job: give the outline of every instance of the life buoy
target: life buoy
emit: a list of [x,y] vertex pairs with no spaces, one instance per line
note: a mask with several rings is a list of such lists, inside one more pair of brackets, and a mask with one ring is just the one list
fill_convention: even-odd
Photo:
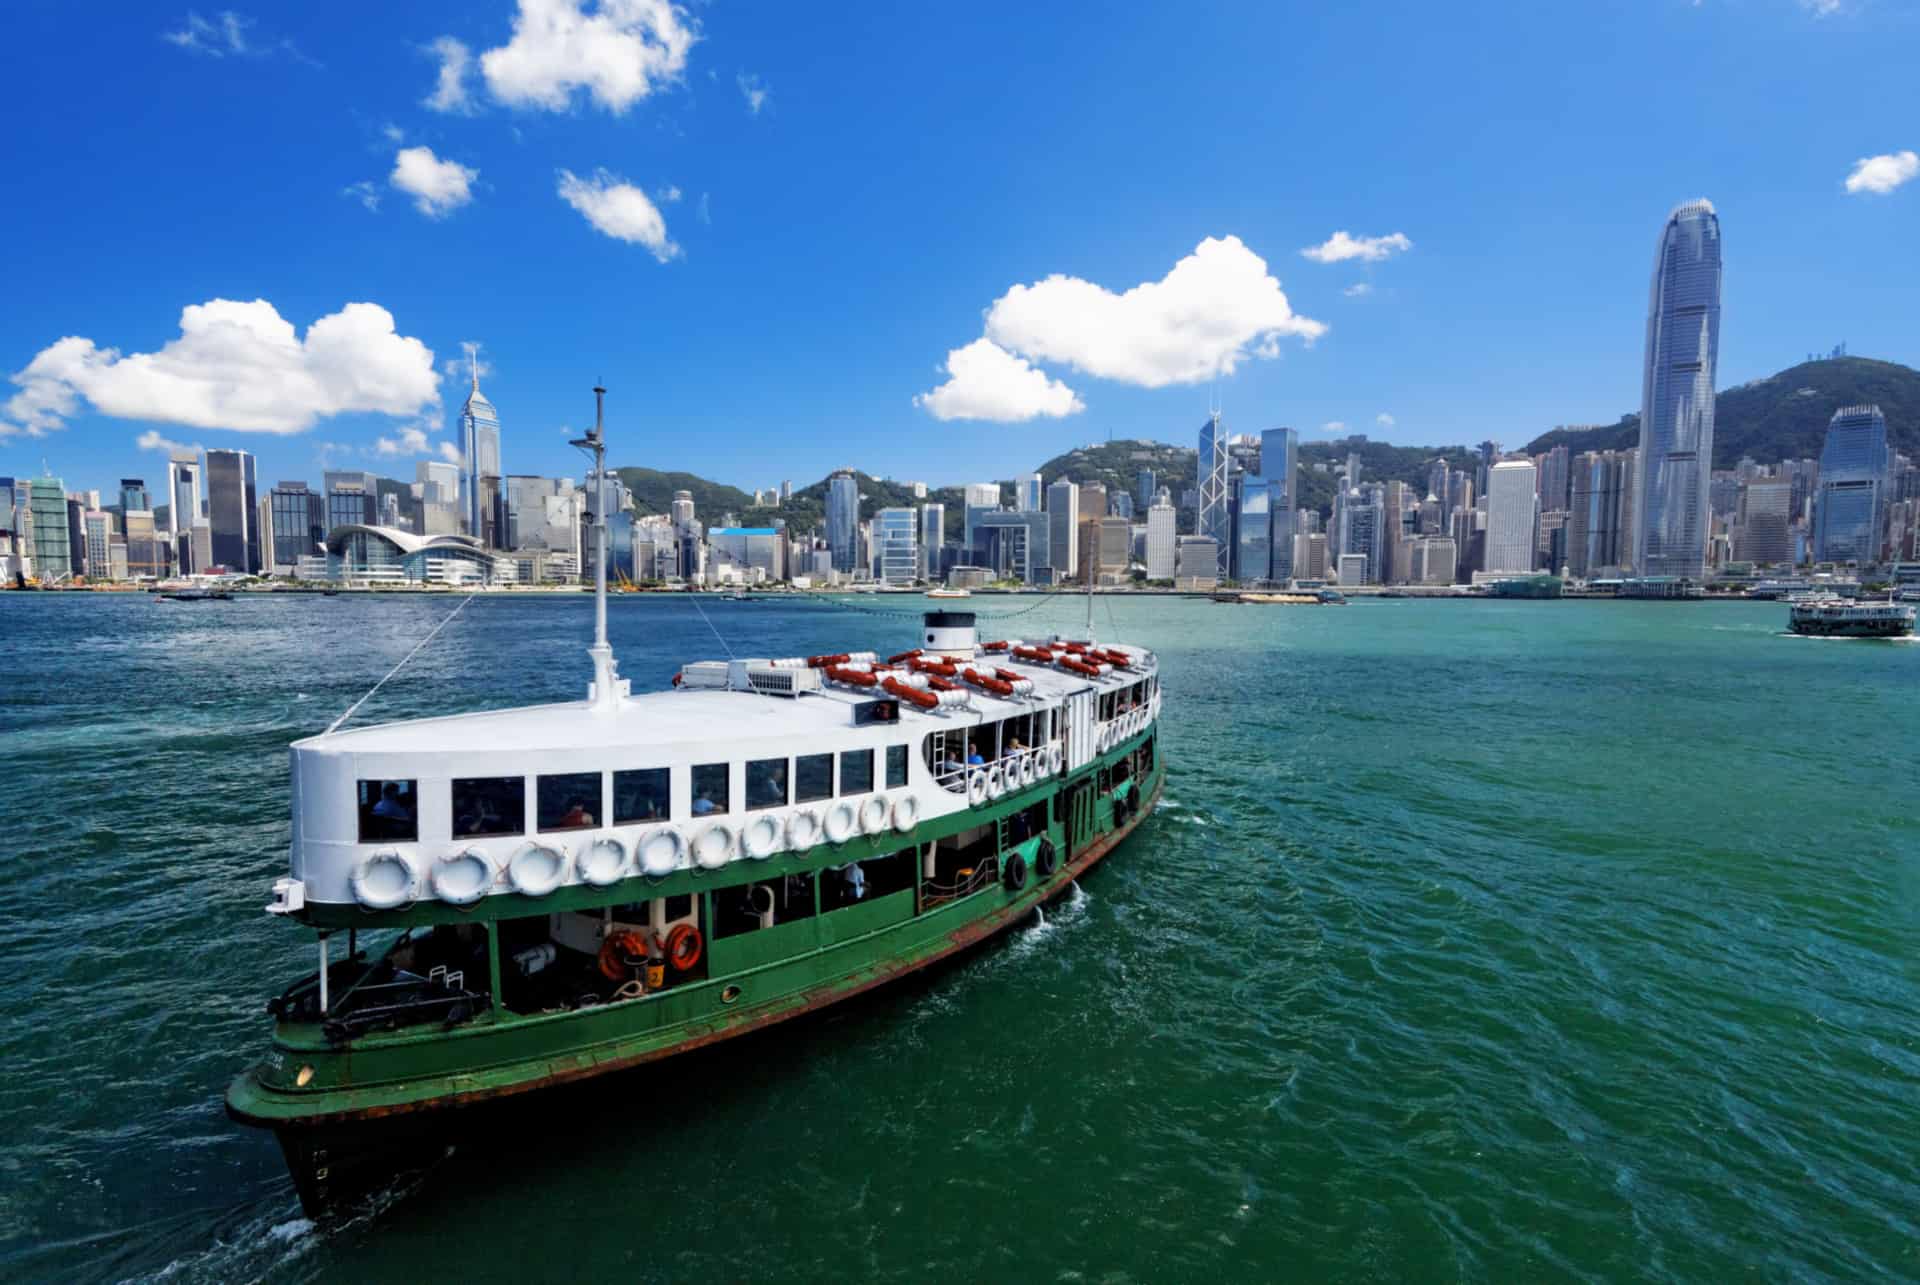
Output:
[[700,961],[703,951],[703,940],[699,929],[691,923],[684,922],[677,925],[669,932],[665,943],[664,952],[669,963],[678,972],[686,972],[694,968]]
[[1007,784],[1002,765],[996,763],[987,770],[986,777],[986,784],[987,794],[990,799],[997,800],[1005,794],[1007,788]]
[[753,859],[767,859],[779,845],[783,836],[781,824],[773,816],[762,816],[749,823],[744,829],[741,836],[741,844],[744,855]]
[[919,805],[916,796],[909,794],[897,797],[892,806],[891,813],[892,826],[897,832],[906,833],[914,829],[919,815]]
[[585,846],[578,855],[575,862],[576,874],[582,881],[597,887],[605,887],[619,881],[626,872],[628,854],[624,845],[617,839],[606,837]]
[[988,799],[988,772],[983,768],[977,768],[969,774],[967,791],[970,804],[977,806]]
[[1102,753],[1108,748],[1109,738],[1109,728],[1103,724],[1095,733],[1095,753]]
[[1057,869],[1057,854],[1051,840],[1043,837],[1036,848],[1034,868],[1039,879],[1043,882],[1051,878]]
[[818,844],[821,832],[821,824],[817,813],[810,809],[802,809],[793,813],[789,819],[787,833],[788,849],[797,854],[802,853]]
[[1041,779],[1050,774],[1050,765],[1051,753],[1050,749],[1043,747],[1030,757],[1029,764],[1035,779]]
[[826,838],[836,845],[844,843],[854,834],[857,824],[857,816],[852,804],[844,800],[835,803],[829,810],[824,827]]
[[364,907],[377,910],[392,909],[408,904],[416,899],[419,880],[419,871],[415,858],[399,849],[384,849],[367,855],[354,869],[350,881],[356,900]]
[[635,930],[620,930],[607,937],[598,952],[597,961],[598,971],[609,981],[622,982],[631,980],[636,969],[644,969],[648,955],[647,940]]
[[871,797],[862,804],[859,811],[860,830],[865,834],[872,835],[884,831],[890,823],[891,808],[887,799],[878,795]]
[[1023,786],[1032,784],[1035,779],[1036,755],[1031,752],[1023,755],[1016,765],[1019,775],[1019,784]]
[[1064,763],[1064,753],[1058,744],[1049,747],[1048,754],[1049,771],[1056,774],[1062,770]]
[[436,896],[441,900],[453,905],[470,905],[484,897],[495,882],[498,872],[495,863],[479,848],[466,848],[442,856],[435,863],[431,877],[431,886]]
[[704,869],[717,869],[725,865],[733,857],[736,840],[733,830],[724,822],[717,822],[709,826],[693,839],[691,847],[695,863]]
[[528,896],[538,897],[548,895],[565,881],[569,862],[562,851],[547,844],[533,842],[525,845],[510,859],[507,870],[508,878],[515,891]]
[[1008,857],[1003,874],[1003,882],[1008,891],[1017,893],[1025,887],[1028,875],[1027,862],[1022,854],[1015,852]]
[[682,867],[688,854],[685,836],[677,829],[670,826],[662,826],[648,833],[637,843],[637,855],[643,873],[654,878],[660,878]]

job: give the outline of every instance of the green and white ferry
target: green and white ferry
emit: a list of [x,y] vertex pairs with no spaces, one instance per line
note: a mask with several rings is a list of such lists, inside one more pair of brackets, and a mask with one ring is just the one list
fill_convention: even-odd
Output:
[[[973,613],[933,610],[910,652],[689,662],[666,691],[633,695],[606,641],[603,557],[586,700],[332,731],[293,744],[291,868],[267,909],[314,932],[319,968],[272,999],[272,1049],[228,1089],[230,1116],[277,1133],[304,1206],[317,1215],[380,1183],[425,1142],[444,1143],[482,1105],[636,1068],[800,1017],[930,966],[1021,922],[1109,853],[1155,805],[1165,775],[1155,736],[1162,699],[1154,654],[1083,637],[980,641]],[[598,428],[584,440],[603,474]]]

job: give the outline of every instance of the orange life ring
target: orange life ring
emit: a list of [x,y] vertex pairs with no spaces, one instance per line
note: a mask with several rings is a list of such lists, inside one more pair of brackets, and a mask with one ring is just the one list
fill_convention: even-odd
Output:
[[625,981],[631,979],[631,968],[643,966],[648,955],[646,940],[639,932],[622,929],[606,938],[598,954],[598,970],[610,981]]
[[688,972],[700,962],[703,951],[703,942],[699,929],[690,923],[681,923],[670,931],[665,944],[665,953],[669,962],[677,972]]

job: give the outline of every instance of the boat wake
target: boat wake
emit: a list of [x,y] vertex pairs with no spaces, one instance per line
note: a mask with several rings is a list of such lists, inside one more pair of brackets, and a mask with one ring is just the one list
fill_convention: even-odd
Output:
[[258,1280],[282,1273],[333,1238],[361,1231],[420,1188],[428,1174],[424,1171],[408,1174],[365,1198],[350,1216],[323,1225],[301,1215],[297,1204],[281,1205],[239,1222],[229,1230],[216,1230],[212,1244],[201,1251],[174,1259],[148,1276],[131,1278],[151,1282],[222,1282],[239,1279]]

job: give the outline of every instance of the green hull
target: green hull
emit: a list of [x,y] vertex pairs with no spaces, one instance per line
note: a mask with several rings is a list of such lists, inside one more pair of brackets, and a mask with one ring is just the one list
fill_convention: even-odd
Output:
[[[1157,801],[1165,770],[1156,746],[1147,771],[1104,795],[1096,787],[1102,770],[1152,740],[1149,730],[1107,752],[1074,774],[1036,783],[995,803],[921,825],[910,833],[863,838],[794,855],[600,889],[567,889],[546,898],[494,897],[471,912],[435,905],[383,916],[348,910],[336,926],[507,920],[552,911],[595,908],[649,898],[718,892],[777,874],[828,868],[932,841],[989,823],[1003,836],[1002,820],[1047,801],[1048,829],[1021,842],[995,844],[1002,859],[1021,852],[1031,873],[1016,892],[999,880],[956,900],[926,908],[918,886],[829,913],[710,942],[709,975],[642,998],[561,1012],[515,1015],[498,1006],[451,1030],[434,1023],[331,1043],[317,1023],[280,1021],[268,1059],[236,1078],[226,1096],[232,1118],[277,1132],[308,1210],[321,1212],[347,1194],[355,1172],[386,1135],[400,1140],[433,1130],[429,1120],[466,1108],[643,1065],[735,1038],[838,1003],[934,964],[998,934],[1059,894],[1129,834]],[[1032,866],[1043,837],[1060,856],[1056,873],[1043,881]],[[316,913],[315,926],[335,926]]]

